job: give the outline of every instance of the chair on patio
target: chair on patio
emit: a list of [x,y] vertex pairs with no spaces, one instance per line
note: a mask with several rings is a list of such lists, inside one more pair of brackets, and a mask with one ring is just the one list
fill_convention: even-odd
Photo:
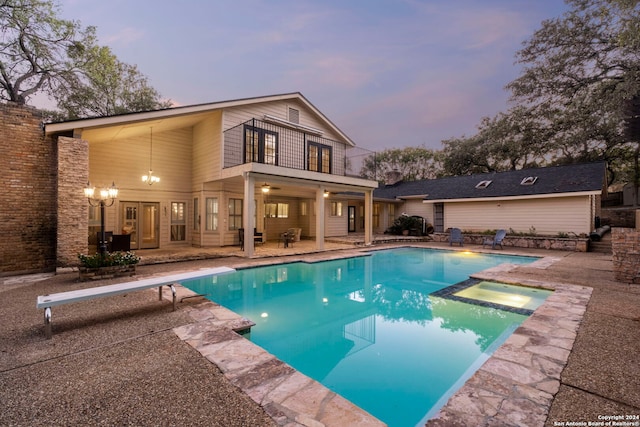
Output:
[[296,231],[293,229],[289,229],[289,230],[280,234],[280,238],[278,242],[278,248],[280,244],[281,241],[283,244],[284,248],[287,248],[291,243],[291,246],[293,246],[293,242],[296,241]]
[[[262,232],[258,233],[256,228],[254,228],[254,244],[260,243],[264,243],[263,237],[263,233]],[[244,228],[239,228],[238,230],[239,234],[240,250],[244,250]]]
[[458,243],[462,247],[464,242],[464,237],[461,230],[458,228],[451,228],[450,230],[449,243],[451,247],[454,243]]
[[502,242],[503,240],[506,236],[506,231],[502,229],[501,229],[496,232],[496,235],[492,238],[485,238],[483,241],[483,247],[491,245],[491,248],[495,250],[498,245],[501,249],[503,249]]

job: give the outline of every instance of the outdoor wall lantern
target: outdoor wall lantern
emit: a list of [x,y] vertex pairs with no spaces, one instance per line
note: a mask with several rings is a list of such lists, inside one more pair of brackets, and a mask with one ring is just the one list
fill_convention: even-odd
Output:
[[84,193],[87,198],[90,205],[95,207],[100,206],[100,216],[101,220],[100,237],[98,244],[99,251],[103,256],[107,249],[107,244],[105,234],[105,207],[109,207],[113,205],[118,194],[118,190],[113,181],[112,187],[100,189],[98,194],[96,194],[96,188],[91,186],[90,182],[87,182],[87,186],[84,190]]

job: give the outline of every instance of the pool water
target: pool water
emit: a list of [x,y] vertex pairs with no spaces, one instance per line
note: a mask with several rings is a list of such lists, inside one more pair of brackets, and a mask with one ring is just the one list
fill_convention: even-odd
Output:
[[492,282],[482,281],[482,282],[455,293],[456,296],[518,308],[534,310],[539,307],[552,292],[544,289],[537,289]]
[[525,315],[433,296],[431,293],[467,279],[470,274],[503,263],[519,264],[533,262],[536,258],[412,248],[375,251],[371,255],[316,263],[294,263],[246,269],[225,275],[185,282],[184,286],[254,321],[249,339],[306,375],[318,381],[391,426],[413,426],[430,417],[525,319]]

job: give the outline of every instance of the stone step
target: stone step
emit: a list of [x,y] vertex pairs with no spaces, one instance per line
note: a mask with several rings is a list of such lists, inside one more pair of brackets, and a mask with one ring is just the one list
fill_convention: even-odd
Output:
[[605,241],[595,242],[591,241],[589,244],[589,252],[605,253],[609,254],[612,253],[612,245],[610,239],[609,241]]

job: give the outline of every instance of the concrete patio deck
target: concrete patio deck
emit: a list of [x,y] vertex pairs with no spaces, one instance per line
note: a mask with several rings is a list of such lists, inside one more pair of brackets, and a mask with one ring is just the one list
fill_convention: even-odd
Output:
[[[232,314],[210,315],[221,308],[197,298],[184,299],[177,312],[171,312],[170,303],[157,301],[154,293],[140,292],[58,308],[54,313],[54,339],[44,340],[42,313],[35,309],[36,295],[97,285],[77,283],[75,272],[58,274],[0,278],[3,307],[0,313],[0,397],[3,404],[0,425],[81,425],[96,424],[253,426],[258,425],[376,425],[376,420],[363,418],[361,413],[334,394],[323,392],[319,401],[305,392],[315,388],[277,362],[257,354],[261,371],[289,376],[289,395],[281,394],[278,405],[262,406],[255,402],[268,394],[255,386],[256,373],[228,365],[233,359],[211,364],[206,355],[216,355],[224,341],[217,332],[204,335],[193,325],[235,320]],[[495,276],[519,283],[551,283],[592,288],[590,299],[586,296],[583,318],[575,321],[575,313],[547,312],[544,317],[570,318],[577,330],[571,347],[566,349],[566,366],[560,371],[557,387],[548,389],[548,403],[538,406],[545,397],[533,392],[518,400],[501,399],[487,392],[484,386],[475,391],[463,391],[456,399],[470,409],[476,425],[563,425],[614,420],[613,415],[631,423],[640,410],[640,286],[614,282],[610,255],[545,251],[510,251],[554,258],[545,268],[519,267]],[[324,252],[318,253],[304,241],[289,248],[257,247],[255,259],[240,258],[238,248],[219,250],[190,249],[178,252],[140,251],[144,261],[138,268],[138,277],[224,265],[234,267],[292,261],[298,259],[321,259],[359,254],[361,249],[348,242],[326,242]],[[512,405],[521,403],[521,408],[546,407],[546,411],[535,418],[512,418],[498,416],[504,412],[517,413]],[[453,410],[430,423],[434,425],[469,425],[465,414]],[[494,368],[494,384],[511,395],[514,383],[507,373]],[[527,334],[536,352],[549,353],[540,343],[546,331],[534,328]],[[311,418],[296,410],[302,401],[307,401],[315,412]],[[484,403],[485,413],[480,417],[467,398]],[[297,389],[298,399],[290,399],[294,407],[278,406]],[[416,245],[449,249],[443,244],[412,242]],[[513,347],[501,348],[503,360],[508,360]],[[547,365],[549,373],[559,364]],[[253,388],[254,394],[241,392]]]

